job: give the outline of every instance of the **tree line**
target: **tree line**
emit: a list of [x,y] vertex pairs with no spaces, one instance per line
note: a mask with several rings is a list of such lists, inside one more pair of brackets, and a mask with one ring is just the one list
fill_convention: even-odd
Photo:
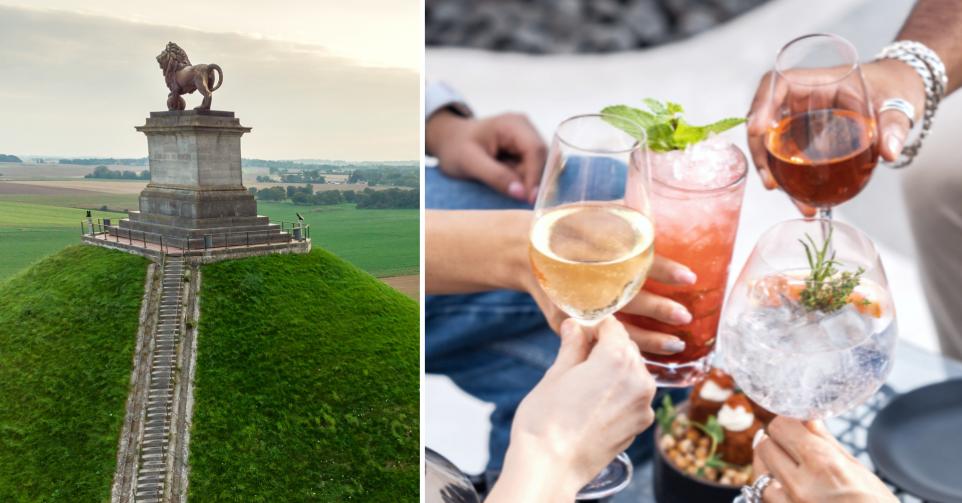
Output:
[[[280,176],[280,181],[288,183],[311,183],[326,184],[326,177],[322,175],[317,171],[313,170],[301,173],[289,174],[284,174]],[[260,175],[256,177],[257,182],[267,183],[275,181],[272,177]]]
[[88,158],[66,159],[58,159],[59,164],[86,165],[114,165],[137,166],[145,166],[148,164],[146,156],[141,158]]
[[412,167],[364,168],[359,168],[352,171],[348,179],[348,183],[365,183],[370,186],[385,185],[404,187],[420,187],[420,172],[419,167],[411,166]]
[[283,201],[288,200],[297,205],[334,205],[348,203],[354,203],[358,209],[419,209],[419,189],[404,190],[395,188],[383,190],[375,190],[368,187],[362,191],[344,190],[330,190],[314,192],[312,185],[308,184],[304,186],[271,187],[258,190],[252,186],[249,190],[258,200],[269,201]]
[[114,179],[137,180],[150,180],[150,175],[148,170],[144,170],[137,173],[133,171],[125,170],[121,171],[117,170],[112,170],[105,166],[101,165],[95,168],[93,172],[85,175],[84,177],[90,179]]
[[0,162],[15,163],[22,163],[22,160],[18,157],[14,155],[2,154],[0,154]]

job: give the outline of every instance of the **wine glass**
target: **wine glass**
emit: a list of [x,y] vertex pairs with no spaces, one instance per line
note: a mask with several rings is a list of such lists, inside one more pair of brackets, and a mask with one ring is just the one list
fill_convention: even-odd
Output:
[[[541,186],[535,204],[535,217],[530,233],[529,257],[535,275],[545,293],[559,308],[589,329],[627,304],[640,291],[652,263],[654,232],[648,196],[649,176],[644,136],[639,140],[611,124],[609,120],[625,125],[626,120],[600,114],[570,117],[559,125],[553,138]],[[632,466],[626,454],[622,454],[578,493],[578,499],[599,499],[618,492],[629,484]],[[642,132],[640,126],[630,128]]]
[[793,199],[818,209],[820,219],[831,219],[832,208],[855,197],[866,185],[878,160],[879,150],[875,119],[854,46],[843,38],[833,34],[811,34],[794,39],[779,50],[771,80],[770,104],[773,120],[768,129],[765,142],[769,170],[780,187]]
[[[754,249],[735,284],[724,309],[718,352],[723,367],[750,399],[774,413],[803,420],[822,419],[840,414],[864,402],[882,387],[891,368],[897,332],[896,316],[885,274],[876,249],[867,236],[849,225],[825,219],[800,219],[780,223],[764,233]],[[823,229],[827,229],[827,239],[820,238]]]

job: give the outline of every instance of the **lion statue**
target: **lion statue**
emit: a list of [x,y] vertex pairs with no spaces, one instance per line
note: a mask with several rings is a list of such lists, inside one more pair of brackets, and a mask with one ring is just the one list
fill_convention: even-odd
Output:
[[[175,43],[169,42],[164,50],[156,58],[163,73],[167,87],[170,91],[167,101],[168,110],[185,110],[186,102],[180,95],[193,93],[196,89],[204,97],[202,103],[194,110],[210,110],[212,99],[212,93],[223,84],[223,71],[217,64],[207,64],[191,65],[186,52]],[[216,85],[211,86],[215,81],[215,71],[219,77],[216,81]]]

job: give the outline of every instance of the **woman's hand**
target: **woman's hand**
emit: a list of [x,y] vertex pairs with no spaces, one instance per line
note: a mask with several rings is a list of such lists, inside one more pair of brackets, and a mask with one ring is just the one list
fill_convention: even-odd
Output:
[[641,432],[650,426],[654,418],[651,402],[657,387],[646,369],[637,347],[629,338],[625,328],[612,317],[607,317],[593,330],[595,337],[570,318],[561,327],[561,347],[554,363],[539,383],[520,404],[512,426],[511,439],[501,477],[486,502],[543,502],[572,501],[576,492],[596,475]]
[[475,179],[510,197],[526,202],[534,203],[546,158],[546,145],[527,117],[521,114],[503,114],[481,119],[466,118],[443,110],[431,116],[425,126],[427,152],[438,158],[438,168],[450,177]]
[[[620,311],[631,314],[642,315],[670,325],[679,325],[691,322],[692,316],[685,306],[668,298],[642,290]],[[669,355],[683,351],[685,347],[684,341],[676,336],[648,330],[632,325],[625,325],[631,339],[637,344],[641,351],[657,354]],[[534,298],[544,314],[550,326],[557,332],[569,315],[557,307],[542,289],[530,269],[530,264],[525,263],[526,270],[520,272],[522,288]],[[694,284],[697,278],[695,274],[685,266],[656,255],[647,277],[662,283],[681,285]]]
[[778,416],[769,425],[755,447],[754,472],[757,476],[769,472],[774,479],[764,492],[763,499],[766,503],[872,503],[898,501],[880,480],[844,449],[824,427],[821,423],[813,422],[803,423],[797,420]]
[[[870,98],[870,105],[876,116],[880,152],[883,160],[896,161],[904,146],[909,133],[909,119],[899,111],[878,112],[884,101],[894,98],[905,99],[914,106],[917,115],[912,119],[918,123],[925,106],[925,89],[921,79],[909,65],[895,60],[880,60],[861,65],[862,72]],[[788,91],[784,85],[773,90],[771,83],[772,73],[768,72],[760,81],[748,115],[748,143],[752,158],[766,189],[773,190],[778,186],[768,167],[765,139],[768,130],[776,120],[774,105]],[[815,209],[797,201],[793,201],[805,216],[815,216]],[[772,92],[782,95],[773,101]],[[815,70],[804,70],[811,73]]]
[[[533,212],[524,210],[449,211],[427,210],[425,214],[425,289],[427,294],[466,293],[504,289],[528,292],[538,304],[552,329],[557,332],[568,315],[562,311],[549,299],[534,276],[529,258],[529,234],[532,224]],[[684,324],[691,321],[691,315],[684,306],[667,298],[641,290],[622,310],[627,313],[643,315],[668,324]],[[684,350],[684,341],[674,336],[629,325],[627,329],[630,337],[642,351],[658,354],[674,354]],[[656,256],[648,277],[666,284],[693,284],[696,280],[695,274],[684,265]]]

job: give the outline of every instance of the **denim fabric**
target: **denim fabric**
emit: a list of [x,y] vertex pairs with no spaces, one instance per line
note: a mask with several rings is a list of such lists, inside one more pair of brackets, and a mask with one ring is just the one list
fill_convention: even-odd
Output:
[[[465,295],[425,296],[425,360],[427,373],[446,375],[465,392],[496,407],[490,417],[489,459],[486,470],[490,482],[500,470],[510,435],[510,426],[519,403],[541,378],[556,356],[560,341],[550,328],[537,305],[528,294],[511,291],[495,291],[484,293]],[[479,183],[449,178],[436,169],[430,167],[424,171],[426,209],[524,209],[530,206],[506,197]],[[650,458],[652,450],[651,428],[637,439],[628,451],[635,462]]]

